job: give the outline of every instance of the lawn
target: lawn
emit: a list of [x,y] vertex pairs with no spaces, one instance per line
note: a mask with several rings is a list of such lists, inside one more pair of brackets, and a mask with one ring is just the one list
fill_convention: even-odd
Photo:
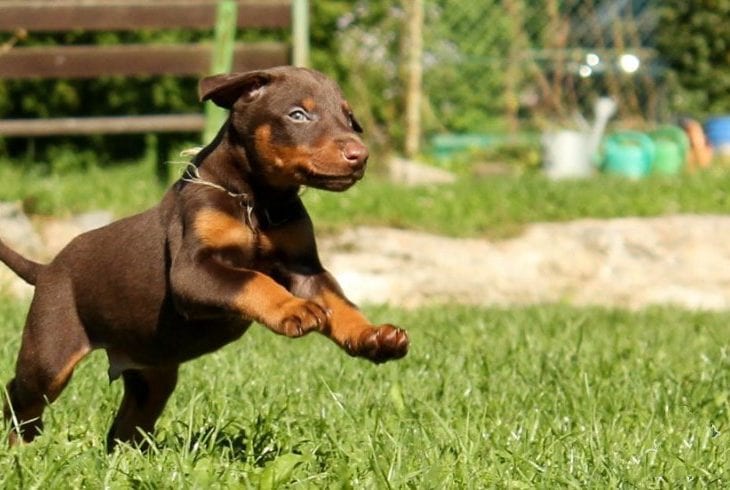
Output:
[[[392,321],[409,329],[413,349],[405,360],[378,366],[346,356],[324,338],[314,335],[293,342],[256,327],[234,345],[183,366],[180,384],[160,422],[151,448],[146,454],[126,445],[108,457],[103,449],[104,438],[121,394],[121,383],[108,384],[105,355],[97,351],[82,363],[63,397],[46,412],[46,434],[29,446],[0,451],[0,488],[274,488],[285,484],[297,488],[507,488],[728,487],[730,475],[730,313],[701,313],[666,308],[632,312],[555,305],[505,309],[435,306],[412,311],[373,306],[366,309],[376,322]],[[303,195],[320,233],[355,225],[399,226],[456,236],[509,236],[534,221],[561,221],[586,217],[651,216],[672,213],[730,213],[730,172],[721,170],[634,182],[605,176],[585,181],[551,182],[538,175],[477,179],[465,177],[448,186],[405,188],[371,176],[342,195],[308,189]],[[0,162],[0,200],[21,200],[30,213],[63,215],[104,208],[121,217],[155,204],[163,192],[148,164],[117,165],[55,174],[42,167],[20,168]],[[0,296],[0,378],[10,378],[27,304]]]
[[[688,175],[666,177],[656,176],[639,181],[601,175],[593,179],[554,182],[537,173],[520,176],[500,176],[478,179],[463,175],[454,185],[407,187],[387,182],[373,173],[344,194],[307,189],[303,197],[319,231],[331,231],[355,225],[382,225],[416,229],[454,236],[488,236],[497,238],[516,234],[526,224],[538,221],[562,221],[588,217],[607,218],[623,216],[654,216],[675,213],[730,213],[730,171],[717,166],[714,170]],[[106,208],[121,217],[155,205],[165,189],[156,182],[149,163],[117,164],[104,168],[92,167],[82,171],[70,171],[60,174],[47,171],[43,166],[25,167],[0,162],[0,201],[21,200],[30,213],[61,215]]]
[[[160,421],[152,448],[147,454],[126,446],[107,457],[102,442],[120,395],[120,382],[109,385],[105,377],[106,359],[98,351],[83,362],[63,396],[47,412],[46,433],[29,446],[0,451],[0,488],[273,488],[283,484],[296,488],[402,488],[425,489],[502,487],[506,488],[727,487],[730,481],[730,314],[688,312],[675,309],[653,309],[637,312],[552,306],[506,309],[436,306],[413,311],[375,307],[366,310],[375,321],[392,321],[409,329],[413,348],[404,360],[379,366],[348,357],[323,337],[312,335],[295,341],[279,337],[256,325],[237,343],[183,366],[180,385]],[[20,334],[25,305],[0,299],[0,377],[9,378]]]

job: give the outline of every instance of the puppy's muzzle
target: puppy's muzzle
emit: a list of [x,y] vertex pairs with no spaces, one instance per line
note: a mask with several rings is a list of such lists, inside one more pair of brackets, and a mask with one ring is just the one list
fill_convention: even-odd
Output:
[[342,155],[345,161],[351,168],[354,174],[363,172],[369,156],[369,152],[366,146],[359,142],[355,141],[349,141],[342,147]]

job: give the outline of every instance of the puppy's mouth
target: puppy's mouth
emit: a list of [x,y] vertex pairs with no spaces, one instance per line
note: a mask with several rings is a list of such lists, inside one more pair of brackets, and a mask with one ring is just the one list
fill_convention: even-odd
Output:
[[304,185],[325,190],[336,191],[344,191],[352,186],[364,176],[365,167],[346,173],[332,173],[320,172],[315,169],[310,169],[306,174],[303,180]]

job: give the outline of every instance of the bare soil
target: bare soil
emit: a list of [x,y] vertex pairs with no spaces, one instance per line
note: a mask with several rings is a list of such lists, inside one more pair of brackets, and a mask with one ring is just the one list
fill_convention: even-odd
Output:
[[[560,302],[579,305],[599,305],[634,308],[660,304],[672,304],[695,309],[727,309],[730,305],[730,240],[730,216],[676,215],[652,218],[589,219],[563,223],[539,223],[528,226],[521,235],[508,240],[458,239],[399,229],[364,227],[353,228],[337,236],[320,237],[319,244],[323,262],[335,275],[350,298],[358,303],[385,303],[412,308],[425,304],[454,302],[477,305],[517,305]],[[0,208],[0,236],[10,244],[36,259],[49,260],[72,236],[109,221],[108,213],[92,213],[65,220],[51,219],[30,221],[14,204],[3,204]],[[0,288],[26,298],[33,292],[4,267],[0,267]]]
[[730,217],[680,215],[652,218],[627,218],[607,220],[582,220],[565,223],[539,223],[528,226],[520,236],[505,241],[492,241],[485,239],[455,239],[411,231],[377,228],[357,228],[321,241],[323,260],[341,282],[346,292],[357,302],[389,303],[409,307],[436,302],[454,302],[481,305],[507,305],[561,302],[582,305],[600,305],[633,308],[661,304],[672,304],[695,309],[726,309],[730,304],[730,240]]

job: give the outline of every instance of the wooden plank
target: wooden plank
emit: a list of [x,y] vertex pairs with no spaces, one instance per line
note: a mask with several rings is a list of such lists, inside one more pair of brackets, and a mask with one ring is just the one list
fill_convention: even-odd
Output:
[[[208,73],[211,65],[212,48],[210,44],[170,45],[139,45],[80,46],[51,46],[20,48],[15,48],[0,54],[0,77],[11,79],[38,78],[94,78],[100,76],[137,76],[166,74],[200,76]],[[233,67],[234,71],[244,71],[288,64],[288,47],[281,43],[240,43],[235,46]]]
[[66,118],[42,119],[30,119],[0,120],[0,136],[27,137],[71,135],[116,134],[166,132],[200,132],[204,125],[204,118],[202,114],[176,114],[169,115],[128,116],[112,117]]
[[[183,0],[138,1],[108,1],[104,2],[64,1],[30,1],[0,1],[0,31],[12,32],[22,28],[28,31],[56,31],[79,30],[99,31],[108,30],[127,30],[145,28],[183,28],[206,29],[211,28],[215,25],[216,0],[187,1]],[[237,26],[241,28],[288,28],[291,23],[291,1],[238,1]]]

